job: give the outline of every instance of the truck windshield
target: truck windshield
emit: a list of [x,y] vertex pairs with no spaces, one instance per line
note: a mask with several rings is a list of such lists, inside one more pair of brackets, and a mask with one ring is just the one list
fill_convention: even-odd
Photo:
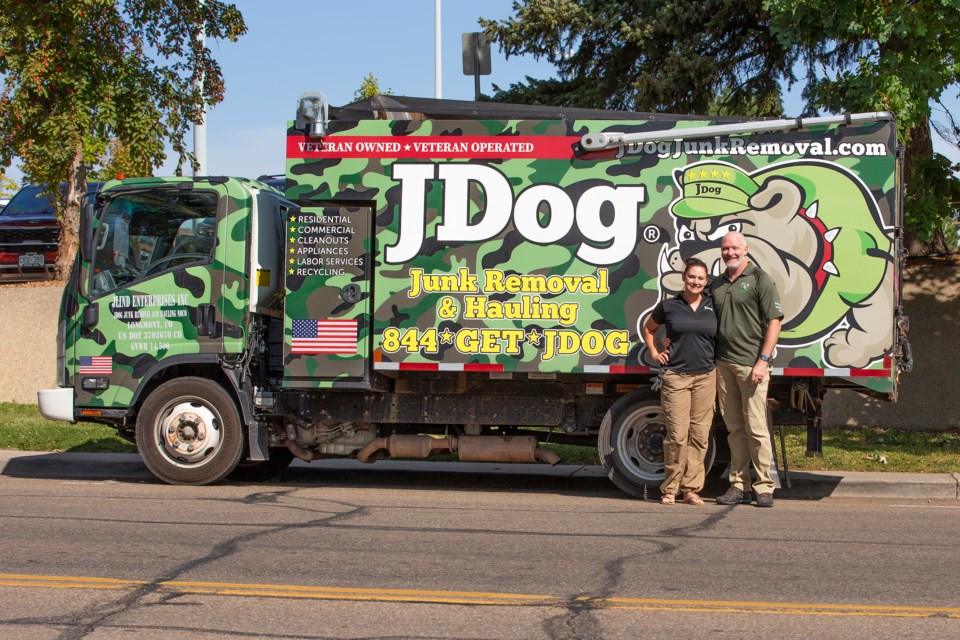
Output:
[[194,191],[184,192],[171,189],[132,192],[112,198],[100,209],[90,283],[90,293],[94,296],[102,295],[169,270],[206,263],[212,259],[215,243],[216,213],[218,197],[214,192]]

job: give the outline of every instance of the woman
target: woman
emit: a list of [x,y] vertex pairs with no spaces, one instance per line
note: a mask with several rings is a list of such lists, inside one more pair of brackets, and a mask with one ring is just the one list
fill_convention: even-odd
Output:
[[[667,433],[663,443],[665,475],[661,488],[661,504],[674,504],[679,491],[685,504],[703,505],[700,495],[705,479],[704,461],[716,402],[716,374],[714,360],[714,348],[717,322],[712,299],[704,292],[707,284],[707,267],[703,261],[693,258],[686,261],[683,273],[683,291],[676,296],[658,303],[642,328],[642,336],[652,358],[660,364],[663,374],[661,401],[666,415]],[[664,324],[669,344],[662,352],[656,348],[654,334]]]

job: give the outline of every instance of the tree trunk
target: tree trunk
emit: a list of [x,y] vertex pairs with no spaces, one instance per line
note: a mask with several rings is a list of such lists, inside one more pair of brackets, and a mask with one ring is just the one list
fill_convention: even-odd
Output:
[[65,280],[69,274],[77,255],[79,243],[79,232],[81,212],[81,198],[86,192],[86,167],[83,162],[83,150],[82,143],[78,143],[69,171],[64,202],[64,208],[60,218],[61,224],[61,235],[58,259],[56,265],[56,279]]

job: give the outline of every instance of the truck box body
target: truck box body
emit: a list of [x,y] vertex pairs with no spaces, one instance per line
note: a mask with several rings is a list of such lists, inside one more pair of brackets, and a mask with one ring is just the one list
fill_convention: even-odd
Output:
[[[700,256],[717,276],[723,268],[718,247],[724,232],[739,229],[747,238],[751,258],[777,281],[786,317],[773,364],[773,375],[845,377],[887,394],[895,389],[893,304],[897,282],[893,232],[898,210],[894,127],[891,121],[814,128],[782,133],[673,140],[674,132],[712,123],[661,118],[655,121],[553,120],[335,120],[322,142],[292,128],[288,140],[288,196],[303,208],[289,228],[285,331],[316,325],[318,354],[305,353],[300,338],[288,342],[287,384],[322,385],[339,378],[362,379],[372,371],[395,377],[405,371],[465,371],[528,374],[649,373],[638,326],[658,301],[681,290],[682,259]],[[606,131],[645,132],[668,128],[663,140],[592,153],[578,151],[581,135]],[[340,292],[349,285],[361,289],[362,301],[346,305]]]
[[[150,178],[107,182],[81,227],[82,247],[61,308],[57,389],[40,392],[40,409],[48,418],[101,420],[136,442],[149,469],[167,482],[201,484],[227,477],[261,478],[280,471],[293,457],[352,456],[370,463],[383,450],[396,457],[424,457],[435,451],[457,451],[463,460],[554,461],[553,454],[536,446],[544,440],[596,446],[613,482],[635,496],[662,478],[663,411],[650,382],[657,371],[640,338],[640,328],[658,301],[680,292],[683,260],[698,256],[715,276],[725,269],[718,250],[723,234],[736,229],[747,238],[750,258],[777,282],[784,312],[783,329],[772,363],[771,397],[779,402],[778,422],[804,422],[818,434],[824,389],[841,385],[894,401],[905,352],[899,286],[902,257],[900,171],[893,120],[883,113],[801,122],[653,115],[382,97],[331,111],[320,94],[306,94],[288,130],[285,195],[258,181],[234,178]],[[708,464],[723,453],[722,438],[711,438]]]

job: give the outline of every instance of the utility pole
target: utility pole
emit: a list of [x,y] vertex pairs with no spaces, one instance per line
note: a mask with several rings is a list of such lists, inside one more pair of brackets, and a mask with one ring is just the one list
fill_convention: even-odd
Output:
[[435,98],[439,99],[442,98],[442,72],[441,57],[441,0],[434,0],[435,8]]
[[[194,123],[194,156],[197,163],[193,173],[194,177],[208,175],[207,160],[207,135],[205,118],[206,114],[205,105],[201,102],[200,112],[197,119]],[[199,5],[201,16],[196,37],[200,47],[205,47],[205,19],[203,15],[205,11],[205,0],[199,0]],[[204,73],[202,67],[195,73],[194,88],[200,92],[202,97],[204,80]]]

